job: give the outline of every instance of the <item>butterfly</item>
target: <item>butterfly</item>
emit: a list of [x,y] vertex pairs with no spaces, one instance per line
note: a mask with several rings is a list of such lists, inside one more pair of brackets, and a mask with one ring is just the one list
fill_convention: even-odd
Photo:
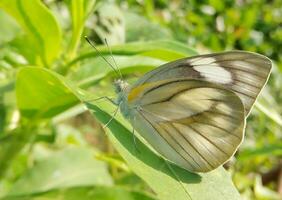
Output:
[[147,73],[131,86],[123,80],[119,80],[115,82],[116,91],[118,95],[117,102],[123,115],[146,141],[160,154],[166,159],[187,170],[193,172],[207,172],[217,168],[226,162],[233,156],[243,139],[246,122],[246,118],[249,114],[260,92],[266,83],[270,74],[272,63],[267,57],[259,54],[243,51],[230,51],[228,52],[201,55],[177,60],[163,65]]

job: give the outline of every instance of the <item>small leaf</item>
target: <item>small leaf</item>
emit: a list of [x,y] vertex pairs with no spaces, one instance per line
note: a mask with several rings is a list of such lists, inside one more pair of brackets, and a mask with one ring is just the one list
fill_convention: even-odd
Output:
[[76,104],[77,104],[78,100],[74,94],[71,91],[64,83],[59,75],[43,69],[36,67],[27,67],[20,70],[17,76],[16,85],[16,94],[18,107],[20,110],[23,116],[30,118],[49,118],[67,109]]
[[95,0],[69,0],[68,2],[71,15],[72,23],[72,34],[68,51],[69,51],[69,57],[72,58],[76,55],[76,51],[81,40],[81,36],[84,28],[84,24],[86,19],[89,14],[93,9],[95,2]]

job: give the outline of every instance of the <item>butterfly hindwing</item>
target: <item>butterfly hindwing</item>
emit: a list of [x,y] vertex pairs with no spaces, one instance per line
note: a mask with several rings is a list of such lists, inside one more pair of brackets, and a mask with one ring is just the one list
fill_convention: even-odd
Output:
[[[131,100],[128,105],[138,107],[137,112],[131,119],[132,125],[137,124],[136,129],[156,150],[169,160],[191,171],[198,172],[205,172],[214,169],[228,160],[234,153],[241,142],[243,137],[245,122],[245,118],[244,107],[239,97],[233,92],[206,81],[179,79],[172,79],[164,81],[158,81],[153,84],[141,85],[131,90]],[[144,127],[149,128],[144,131]]]
[[163,65],[143,76],[133,87],[134,88],[141,85],[178,78],[182,79],[207,81],[216,84],[220,85],[236,93],[240,98],[244,104],[246,117],[248,115],[257,97],[267,80],[271,69],[271,61],[266,57],[258,54],[242,51],[231,51],[229,52],[219,53],[196,56],[182,59]]
[[128,117],[135,129],[150,143],[152,147],[167,159],[188,170],[194,172],[206,172],[212,170],[225,163],[236,151],[243,138],[244,133],[245,121],[256,99],[267,80],[269,76],[271,68],[271,61],[264,56],[253,53],[241,51],[231,51],[229,52],[219,53],[196,56],[182,59],[163,65],[147,73],[132,86],[120,97],[126,99],[121,107],[124,116]]

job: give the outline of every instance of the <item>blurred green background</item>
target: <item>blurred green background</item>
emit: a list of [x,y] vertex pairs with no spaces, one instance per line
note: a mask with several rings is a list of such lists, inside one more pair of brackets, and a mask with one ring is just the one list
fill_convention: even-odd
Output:
[[[128,0],[122,1],[64,0],[0,0],[0,200],[27,199],[45,200],[52,199],[68,199],[129,200],[172,199],[165,192],[166,182],[160,182],[164,188],[152,188],[154,181],[145,178],[151,175],[145,169],[140,171],[127,156],[115,142],[110,142],[101,124],[97,120],[82,103],[82,99],[89,99],[104,96],[114,97],[112,84],[116,77],[111,69],[84,39],[86,34],[109,62],[113,63],[110,49],[104,44],[106,38],[115,60],[126,80],[133,82],[144,73],[166,62],[193,55],[235,49],[252,51],[268,56],[273,62],[273,70],[269,80],[247,120],[246,136],[236,155],[224,166],[231,175],[233,182],[242,199],[254,199],[263,200],[282,199],[282,117],[282,0],[205,0],[201,1],[191,0]],[[206,186],[201,183],[190,185],[191,193],[187,199],[206,199],[199,191]],[[211,199],[237,199],[230,192],[230,198],[211,196]],[[179,194],[175,191],[175,199],[185,199]],[[123,134],[117,127],[111,133]],[[208,181],[212,181],[210,175],[203,175],[203,180],[206,176]],[[225,186],[217,186],[223,191]],[[103,101],[99,108],[104,108]],[[118,125],[125,123],[121,120]]]

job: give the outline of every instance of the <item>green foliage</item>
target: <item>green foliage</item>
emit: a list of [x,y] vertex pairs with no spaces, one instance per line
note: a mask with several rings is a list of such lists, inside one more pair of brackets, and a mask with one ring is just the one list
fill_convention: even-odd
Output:
[[21,46],[26,46],[26,50],[29,55],[25,57],[30,61],[30,64],[37,64],[42,65],[47,67],[59,56],[61,48],[61,40],[62,38],[60,28],[55,18],[49,10],[38,0],[32,0],[24,2],[20,0],[1,0],[0,4],[0,8],[4,9],[7,12],[16,19],[18,23],[23,29],[26,33],[26,37],[23,38],[19,41]]
[[[147,200],[160,199],[240,199],[239,191],[244,199],[279,199],[279,177],[282,181],[281,170],[282,124],[281,89],[282,81],[281,72],[282,66],[281,41],[282,5],[280,0],[234,1],[207,0],[199,2],[194,0],[184,1],[173,0],[119,1],[115,2],[88,0],[45,1],[35,0],[0,0],[0,185],[0,200],[55,199]],[[131,83],[146,72],[166,62],[201,53],[228,49],[240,49],[258,52],[269,56],[274,62],[275,67],[269,82],[248,119],[245,139],[228,170],[221,167],[209,173],[192,174],[161,158],[138,134],[134,145],[131,125],[118,114],[105,129],[99,124],[107,124],[116,108],[110,103],[103,100],[93,100],[102,96],[114,97],[112,82],[117,76],[100,55],[114,65],[113,56],[124,77]],[[83,39],[86,34],[97,46],[99,54]],[[273,172],[277,172],[276,176],[269,178]],[[105,46],[106,37],[110,47]]]
[[72,27],[72,36],[70,41],[70,45],[68,48],[69,52],[68,56],[72,57],[71,58],[75,57],[78,46],[80,42],[80,38],[82,34],[84,27],[84,25],[85,21],[92,10],[94,6],[95,2],[95,0],[80,0],[74,1],[70,0],[69,2],[68,0],[69,7],[70,13],[71,11]]

